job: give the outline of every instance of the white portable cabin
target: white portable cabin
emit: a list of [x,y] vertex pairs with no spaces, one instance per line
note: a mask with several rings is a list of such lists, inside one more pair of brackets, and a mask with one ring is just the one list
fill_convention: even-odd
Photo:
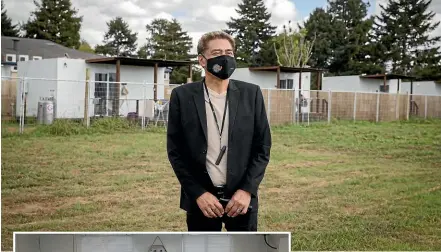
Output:
[[327,91],[334,91],[357,92],[376,92],[397,93],[399,83],[399,79],[393,79],[387,78],[385,79],[383,75],[374,76],[376,75],[353,75],[349,76],[335,76],[323,77],[322,90]]
[[402,82],[400,88],[400,93],[406,93],[418,95],[430,95],[441,96],[441,82],[431,81],[417,81],[413,82]]
[[323,90],[327,91],[354,92],[366,92],[368,93],[379,92],[395,94],[399,93],[403,95],[407,93],[417,95],[432,95],[441,96],[441,83],[433,81],[411,81],[411,77],[403,75],[393,74],[379,74],[377,75],[367,75],[337,76],[323,77]]
[[[259,85],[263,89],[300,89],[300,83],[302,90],[310,90],[311,82],[311,73],[306,70],[305,68],[305,72],[300,73],[300,68],[296,68],[275,66],[271,66],[267,67],[257,67],[237,68],[231,77],[231,78],[248,82]],[[301,73],[301,84],[299,78]]]
[[[238,68],[233,74],[231,78],[248,82],[259,85],[262,89],[281,90],[300,90],[301,94],[306,101],[302,107],[302,113],[308,113],[310,110],[311,98],[310,94],[311,86],[311,72],[317,72],[321,76],[324,70],[313,68],[283,67],[285,66],[264,66],[260,67]],[[298,98],[298,92],[296,92],[295,97]],[[296,106],[296,112],[298,109]]]
[[[86,70],[89,72],[89,108],[88,117],[112,115],[112,101],[119,98],[119,115],[126,116],[131,112],[138,112],[138,116],[152,117],[153,111],[155,69],[157,82],[156,100],[164,99],[164,86],[168,84],[166,69],[165,65],[173,61],[163,61],[159,64],[152,60],[124,58],[103,58],[92,60],[61,58],[55,58],[36,61],[19,62],[18,77],[25,77],[24,85],[17,84],[17,116],[21,116],[21,96],[22,88],[26,95],[26,116],[36,117],[38,110],[38,101],[53,96],[55,103],[55,118],[64,118],[75,119],[84,117],[86,93]],[[116,84],[118,73],[120,77],[120,90],[115,90]],[[144,114],[144,100],[147,100],[147,110]],[[181,64],[190,64],[187,62],[177,62]],[[119,63],[119,72],[117,66]]]

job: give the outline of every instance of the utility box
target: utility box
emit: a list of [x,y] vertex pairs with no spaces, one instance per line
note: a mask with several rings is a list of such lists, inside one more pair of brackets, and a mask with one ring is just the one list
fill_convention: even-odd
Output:
[[37,123],[39,124],[43,124],[48,125],[52,124],[55,118],[55,105],[54,98],[52,97],[40,97],[40,101],[38,102],[37,119]]
[[49,100],[44,102],[43,103],[43,124],[48,125],[52,124],[54,120],[54,102]]

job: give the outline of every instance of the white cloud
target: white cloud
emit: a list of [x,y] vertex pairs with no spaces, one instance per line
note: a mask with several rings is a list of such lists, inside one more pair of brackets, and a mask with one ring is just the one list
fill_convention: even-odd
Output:
[[441,12],[436,14],[435,15],[433,19],[433,23],[440,22],[440,25],[433,31],[432,36],[441,36]]
[[[225,22],[230,21],[231,17],[236,18],[238,17],[238,13],[236,11],[234,6],[230,7],[228,7],[220,5],[212,5],[214,6],[210,6],[208,11],[215,21]],[[200,17],[200,15],[206,13],[205,11],[201,10],[198,13]]]
[[123,1],[118,4],[118,8],[122,13],[123,14],[137,16],[147,15],[148,13],[147,11],[139,6],[133,2],[127,1]]
[[85,40],[89,43],[89,44],[94,45],[102,43],[103,37],[105,33],[106,32],[103,32],[88,28],[84,28],[82,32],[82,38],[90,38]]
[[191,54],[196,54],[197,52],[197,45],[199,38],[205,33],[203,32],[190,32],[189,34],[192,38],[193,47],[191,51]]
[[163,12],[158,13],[154,18],[157,19],[165,19],[171,21],[173,19],[173,15],[169,14],[171,13]]
[[266,0],[265,3],[268,9],[272,14],[272,20],[276,23],[286,19],[295,18],[296,14],[296,11],[295,6],[293,2],[288,0]]
[[277,32],[282,32],[283,30],[283,25],[286,25],[290,19],[294,24],[299,18],[297,14],[295,6],[293,2],[288,0],[265,0],[265,4],[267,7],[269,12],[272,13],[270,21],[271,21],[272,25],[276,26],[277,28]]
[[[201,1],[179,0],[103,0],[99,1],[83,0],[72,0],[73,5],[83,17],[81,36],[93,45],[102,42],[104,34],[107,29],[106,23],[117,16],[120,16],[129,23],[130,27],[133,31],[138,32],[138,46],[144,43],[146,36],[145,26],[154,18],[165,18],[171,20],[174,16],[182,25],[184,30],[188,32],[193,39],[194,51],[199,37],[204,33],[213,30],[218,30],[226,28],[226,23],[232,17],[237,17],[236,11],[238,4],[242,0],[205,0]],[[299,17],[293,0],[264,0],[265,4],[272,15],[270,20],[273,26],[277,26],[279,33],[282,29],[283,24],[287,24],[288,20],[292,20],[294,28],[297,22],[306,20],[307,17]],[[7,11],[13,22],[23,22],[27,20],[31,11],[36,8],[32,0],[4,0]],[[437,14],[436,19],[441,21],[441,0],[433,0],[429,8]],[[387,2],[387,0],[376,0],[375,5],[377,14],[379,11],[378,4]],[[433,34],[441,35],[441,25]],[[323,0],[323,5],[326,5],[327,0]]]
[[388,1],[389,0],[376,0],[375,5],[374,13],[377,15],[379,15],[380,14],[382,10],[380,6],[381,5],[385,7],[387,5]]
[[[93,46],[102,43],[103,37],[107,29],[106,23],[115,17],[120,16],[129,24],[131,29],[138,33],[138,46],[144,44],[146,36],[145,26],[155,18],[165,18],[169,20],[175,18],[181,23],[184,30],[188,32],[193,39],[193,52],[195,52],[197,42],[202,34],[208,31],[226,29],[226,23],[232,17],[237,17],[236,9],[242,0],[206,0],[202,1],[178,0],[104,0],[99,1],[83,0],[71,0],[74,7],[79,10],[79,14],[83,16],[83,20],[81,32],[81,36]],[[264,0],[269,12],[272,13],[271,23],[279,28],[289,20],[296,21],[302,18],[298,18],[295,6],[292,0]],[[8,13],[15,23],[18,21],[23,22],[27,20],[31,11],[36,8],[32,0],[4,0]]]
[[441,14],[441,1],[437,0],[432,0],[431,8],[433,12],[434,11],[436,13],[437,13]]
[[153,3],[153,6],[157,9],[163,9],[167,7],[168,6],[170,5],[168,4],[163,2],[159,2],[157,1]]

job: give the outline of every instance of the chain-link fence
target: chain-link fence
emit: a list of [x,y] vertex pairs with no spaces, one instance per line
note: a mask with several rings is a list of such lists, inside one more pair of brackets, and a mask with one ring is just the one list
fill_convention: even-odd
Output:
[[82,124],[87,127],[91,127],[95,124],[99,124],[109,128],[113,126],[118,127],[132,126],[143,128],[150,126],[165,126],[168,118],[168,102],[172,89],[178,85],[155,84],[144,82],[139,83],[133,82],[114,82],[111,76],[98,76],[95,81],[83,80],[69,80],[34,78],[2,77],[2,131],[9,132],[17,132],[31,131],[41,124],[53,124],[55,120]]
[[96,81],[90,83],[87,88],[88,91],[85,96],[89,102],[86,106],[85,111],[87,111],[86,125],[89,127],[91,124],[90,120],[96,120],[107,117],[114,117],[125,118],[133,124],[144,128],[152,125],[156,126],[161,125],[165,126],[167,122],[168,117],[169,99],[173,88],[180,85],[169,85],[159,84],[155,85],[150,83],[130,83],[102,82]]
[[16,110],[16,103],[17,91],[16,87],[21,84],[19,83],[20,79],[16,78],[3,78],[2,76],[2,83],[1,81],[2,86],[1,93],[1,107],[2,123],[7,124],[14,123],[15,119]]
[[380,93],[356,92],[340,92],[309,90],[292,90],[270,89],[264,89],[262,90],[265,101],[268,117],[271,125],[296,124],[307,124],[317,122],[325,122],[330,123],[334,120],[363,121],[382,122],[398,120],[407,120],[411,117],[416,117],[425,119],[432,118],[441,118],[441,96]]
[[[171,90],[178,85],[125,82],[115,82],[111,76],[98,76],[94,81],[27,78],[2,78],[2,129],[10,132],[30,130],[41,124],[53,124],[55,120],[76,121],[90,128],[95,124],[109,124],[105,127],[112,127],[111,123],[123,123],[140,128],[166,126],[168,117],[168,109]],[[262,89],[264,99],[268,117],[271,126],[290,124],[306,124],[319,122],[330,123],[334,120],[366,121],[381,122],[399,120],[407,120],[412,117],[425,119],[432,118],[441,118],[441,96],[379,93],[319,91],[313,90]],[[111,121],[116,118],[117,122]]]
[[3,77],[2,75],[1,82],[2,87],[1,106],[2,128],[2,132],[15,132],[19,131],[21,132],[24,122],[21,117],[18,116],[24,108],[16,104],[25,99],[24,95],[19,90],[24,83],[23,78],[11,77]]

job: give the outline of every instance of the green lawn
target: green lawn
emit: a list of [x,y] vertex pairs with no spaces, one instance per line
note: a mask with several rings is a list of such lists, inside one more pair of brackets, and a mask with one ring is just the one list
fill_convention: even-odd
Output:
[[[273,144],[271,161],[264,180],[260,186],[261,209],[259,217],[259,231],[292,231],[292,250],[441,250],[441,120],[424,122],[382,123],[342,123],[306,127],[294,126],[273,128]],[[133,130],[129,133],[97,134],[83,134],[62,137],[33,134],[19,137],[8,135],[2,139],[2,250],[12,250],[12,231],[185,231],[185,214],[179,208],[179,186],[167,159],[165,149],[165,134],[164,130],[146,131]]]

